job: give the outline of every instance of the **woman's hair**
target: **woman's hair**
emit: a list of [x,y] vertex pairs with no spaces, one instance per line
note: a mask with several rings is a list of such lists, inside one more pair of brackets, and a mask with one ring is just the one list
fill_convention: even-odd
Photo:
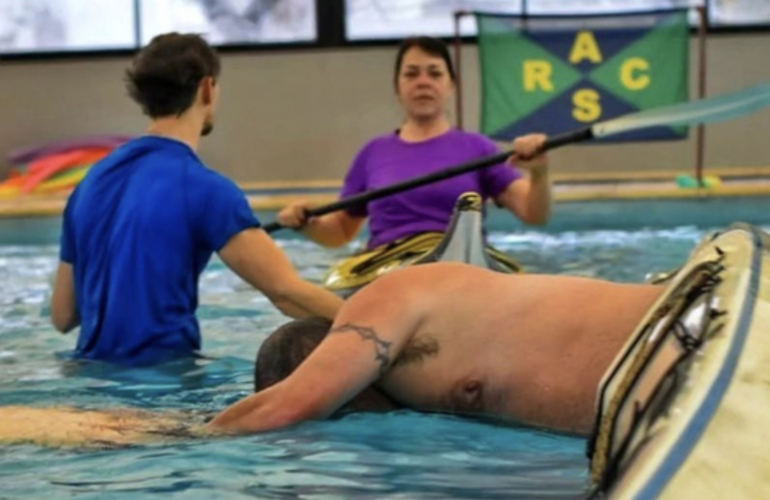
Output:
[[206,77],[218,78],[220,71],[220,60],[214,49],[199,35],[170,33],[157,36],[143,49],[134,58],[131,68],[126,71],[126,83],[129,94],[142,108],[145,114],[153,118],[180,115],[191,107],[195,99],[201,81]]
[[450,78],[454,83],[456,80],[456,75],[450,55],[446,45],[442,40],[435,38],[424,36],[408,38],[403,41],[399,48],[396,58],[394,78],[394,84],[397,89],[398,85],[398,79],[405,54],[412,48],[417,48],[430,55],[442,58],[445,62],[449,73]]

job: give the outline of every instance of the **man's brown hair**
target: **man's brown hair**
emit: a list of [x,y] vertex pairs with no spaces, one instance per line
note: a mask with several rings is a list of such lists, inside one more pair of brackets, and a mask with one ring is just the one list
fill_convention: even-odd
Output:
[[157,36],[135,56],[131,68],[126,71],[126,81],[129,94],[142,108],[144,113],[153,118],[181,115],[192,106],[201,82],[205,77],[218,78],[220,71],[220,60],[214,49],[199,35],[170,33]]

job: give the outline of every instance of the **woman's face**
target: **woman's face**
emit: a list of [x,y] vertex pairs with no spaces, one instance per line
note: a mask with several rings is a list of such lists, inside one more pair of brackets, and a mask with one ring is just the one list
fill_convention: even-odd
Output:
[[397,82],[397,92],[400,101],[409,118],[420,121],[437,118],[445,112],[447,102],[451,97],[454,90],[454,85],[445,61],[439,56],[431,55],[416,46],[405,52],[399,71]]

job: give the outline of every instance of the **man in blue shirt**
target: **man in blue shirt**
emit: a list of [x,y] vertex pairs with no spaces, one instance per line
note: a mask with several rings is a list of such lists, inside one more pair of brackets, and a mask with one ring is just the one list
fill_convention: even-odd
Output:
[[343,302],[336,295],[301,279],[284,253],[261,228],[242,191],[230,180],[206,166],[196,154],[201,137],[212,132],[218,98],[219,58],[212,48],[198,35],[169,34],[158,36],[138,54],[126,76],[129,93],[152,120],[147,133],[121,147],[93,167],[69,199],[64,214],[59,265],[52,300],[52,320],[55,327],[65,333],[80,325],[75,357],[133,365],[153,364],[194,354],[202,345],[195,311],[198,304],[198,279],[214,251],[240,277],[265,294],[283,313],[296,317],[318,315],[332,318]]

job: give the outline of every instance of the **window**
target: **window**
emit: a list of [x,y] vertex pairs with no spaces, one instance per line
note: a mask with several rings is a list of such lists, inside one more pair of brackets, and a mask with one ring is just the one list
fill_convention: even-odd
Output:
[[[39,53],[80,53],[96,51],[131,51],[148,43],[155,35],[172,31],[201,33],[215,46],[235,45],[242,46],[269,44],[315,43],[325,46],[339,46],[343,24],[345,38],[350,41],[398,39],[419,34],[448,37],[454,34],[454,13],[459,10],[516,14],[549,15],[592,14],[676,8],[699,5],[708,1],[711,27],[770,27],[770,0],[336,0],[320,19],[324,26],[319,40],[319,8],[325,8],[332,0],[0,0],[0,56],[15,57]],[[461,33],[467,37],[477,34],[473,16],[463,16],[461,20]],[[692,25],[698,25],[698,14],[694,10],[690,17]],[[345,7],[340,15],[337,5]]]
[[710,24],[713,26],[770,25],[770,1],[766,0],[710,0]]
[[[453,13],[458,10],[470,10],[507,13],[520,13],[522,7],[521,0],[349,0],[345,1],[346,21],[346,39],[351,40],[401,38],[414,35],[448,36],[454,34],[454,20]],[[461,26],[461,32],[465,35],[475,35],[475,24],[471,18],[466,15]]]
[[10,54],[17,53],[78,51],[124,49],[132,49],[136,47],[134,8],[134,0],[1,0],[0,5],[0,53]]
[[140,0],[141,33],[141,44],[146,44],[156,35],[171,31],[200,33],[206,37],[208,41],[214,45],[276,43],[315,41],[317,37],[315,0]]
[[[345,0],[346,39],[352,41],[379,39],[395,39],[415,35],[452,36],[454,32],[454,12],[460,10],[520,14],[524,12],[534,15],[547,15],[594,14],[695,7],[708,2],[710,13],[710,25],[715,27],[732,26],[770,26],[770,0]],[[475,35],[476,29],[471,15],[462,18],[461,31],[462,35]],[[690,19],[692,25],[696,27],[699,23],[698,13],[693,9]]]

